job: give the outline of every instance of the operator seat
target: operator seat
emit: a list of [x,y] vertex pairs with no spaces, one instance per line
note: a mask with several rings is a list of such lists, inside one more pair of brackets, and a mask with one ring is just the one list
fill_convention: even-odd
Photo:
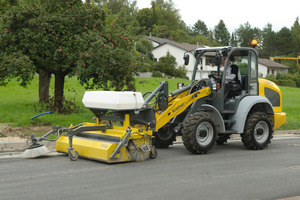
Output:
[[240,75],[238,74],[240,74],[239,69],[237,65],[233,65],[229,66],[231,67],[231,73],[236,75],[234,81],[235,82],[231,82],[227,83],[227,93],[225,97],[228,98],[232,98],[241,94],[242,88],[241,84],[241,80],[239,79]]

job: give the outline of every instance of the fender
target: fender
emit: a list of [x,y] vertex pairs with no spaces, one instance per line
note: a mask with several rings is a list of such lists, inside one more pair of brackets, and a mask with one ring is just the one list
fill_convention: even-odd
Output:
[[206,111],[209,111],[210,116],[211,115],[214,120],[214,121],[216,124],[217,133],[224,133],[225,131],[225,127],[223,119],[220,113],[214,106],[207,104],[202,104],[201,107],[202,108]]
[[235,114],[230,117],[228,118],[237,122],[233,125],[232,129],[235,130],[240,134],[244,132],[244,128],[247,117],[252,108],[259,105],[263,105],[263,110],[260,111],[263,112],[264,112],[269,115],[274,115],[274,111],[272,105],[269,100],[265,97],[259,96],[246,96],[240,101]]
[[223,133],[225,132],[225,128],[224,121],[219,111],[213,106],[212,105],[203,103],[202,99],[199,99],[192,104],[191,108],[186,115],[183,121],[183,122],[187,120],[190,115],[200,110],[204,111],[208,111],[208,112],[214,120],[214,121],[216,124],[216,128],[218,133]]

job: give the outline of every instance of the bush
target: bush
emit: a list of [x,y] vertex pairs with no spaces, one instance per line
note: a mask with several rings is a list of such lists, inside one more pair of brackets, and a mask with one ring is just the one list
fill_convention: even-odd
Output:
[[300,87],[300,77],[299,73],[289,74],[279,74],[279,72],[276,76],[272,75],[267,75],[266,78],[267,79],[274,82],[278,85],[283,86],[296,87]]
[[177,66],[176,58],[169,53],[171,52],[168,51],[166,56],[160,58],[158,62],[156,63],[154,67],[154,71],[159,71],[166,74],[167,75],[172,76],[176,76],[176,64]]
[[185,75],[187,74],[187,70],[185,66],[180,66],[176,69],[175,70],[175,76],[181,78],[187,79],[189,78]]
[[176,69],[177,63],[175,57],[171,55],[169,51],[168,51],[166,56],[165,57],[161,57],[158,62],[154,65],[153,70],[155,71],[159,71],[166,74],[167,76],[176,77],[187,79],[189,78],[186,76],[187,70],[185,66],[180,66],[177,68]]
[[154,71],[152,75],[152,77],[162,77],[162,73],[158,71]]
[[292,80],[281,80],[283,79],[279,80],[279,82],[278,82],[280,86],[297,87],[296,86],[296,82]]

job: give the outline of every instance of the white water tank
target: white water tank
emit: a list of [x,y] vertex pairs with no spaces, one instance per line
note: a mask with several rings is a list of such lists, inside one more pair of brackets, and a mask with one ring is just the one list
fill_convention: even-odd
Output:
[[82,100],[82,101],[86,108],[90,108],[108,110],[132,110],[141,109],[144,103],[144,100],[141,93],[139,92],[123,91],[125,92],[119,91],[86,91]]

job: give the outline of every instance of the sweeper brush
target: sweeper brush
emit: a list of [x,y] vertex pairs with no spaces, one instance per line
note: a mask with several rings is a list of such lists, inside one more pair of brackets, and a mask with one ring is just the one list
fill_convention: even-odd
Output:
[[74,161],[81,157],[110,163],[134,161],[144,161],[149,158],[156,158],[157,152],[152,141],[156,123],[155,116],[155,112],[153,108],[146,106],[141,93],[135,92],[90,91],[85,93],[82,101],[86,108],[90,109],[96,116],[96,123],[84,123],[77,125],[72,125],[68,128],[61,128],[55,127],[43,137],[39,138],[32,137],[33,145],[28,148],[23,154],[25,158],[33,158],[44,154],[45,146],[36,143],[46,139],[51,134],[57,134],[56,145],[56,151],[69,155],[70,160]]
[[24,158],[35,158],[46,155],[52,152],[51,151],[51,150],[47,148],[47,147],[40,143],[37,142],[41,142],[43,140],[54,141],[56,140],[47,139],[48,136],[54,133],[58,132],[57,135],[58,135],[57,140],[59,136],[59,134],[58,130],[64,130],[59,127],[52,127],[54,128],[42,137],[36,137],[35,135],[31,135],[31,139],[32,145],[31,145],[22,153],[21,157]]
[[46,155],[52,152],[47,148],[47,147],[42,144],[34,143],[36,144],[33,144],[25,150],[21,156],[23,158],[35,158]]

